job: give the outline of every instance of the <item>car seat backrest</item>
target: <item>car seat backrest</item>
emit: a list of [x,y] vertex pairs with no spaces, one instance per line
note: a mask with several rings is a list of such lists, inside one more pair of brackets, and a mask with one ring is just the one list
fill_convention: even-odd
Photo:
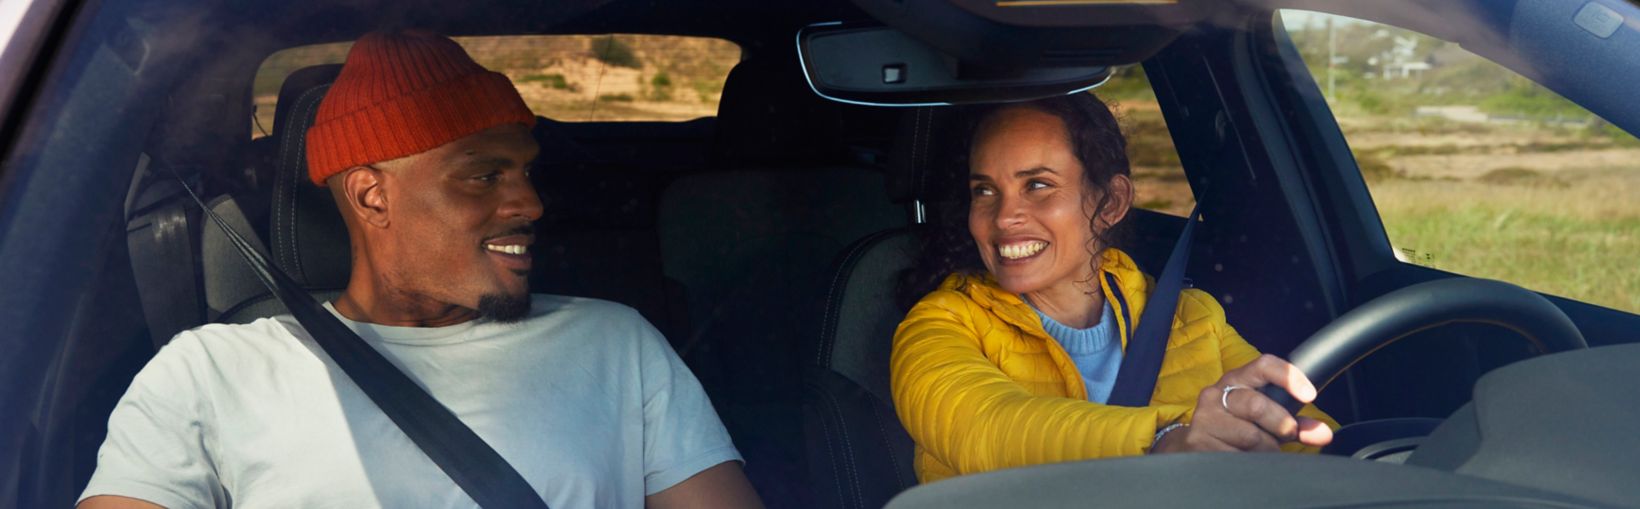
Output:
[[717,168],[767,168],[847,164],[860,164],[858,149],[892,139],[897,113],[891,109],[856,106],[827,101],[812,92],[794,58],[785,59],[755,58],[744,61],[732,69],[725,83],[716,121],[714,139],[709,158]]
[[[887,366],[890,338],[904,311],[896,306],[896,291],[901,275],[917,258],[919,239],[916,230],[920,225],[876,232],[853,243],[833,264],[827,284],[824,319],[814,342],[813,364],[834,371],[885,401],[890,401]],[[960,144],[953,139],[958,112],[953,108],[925,108],[906,110],[900,119],[895,141],[887,161],[886,192],[891,201],[926,217],[928,203],[943,196],[932,187],[934,179],[951,178],[948,166],[959,161]]]
[[[342,67],[338,64],[305,67],[292,73],[280,87],[273,127],[275,153],[269,162],[271,167],[259,181],[271,183],[271,189],[263,187],[213,199],[208,205],[238,231],[263,248],[260,233],[266,234],[266,251],[273,262],[319,299],[334,298],[346,284],[351,267],[348,235],[329,192],[308,182],[304,134],[315,118],[321,100]],[[286,312],[281,304],[272,297],[214,225],[202,229],[201,246],[207,319],[216,322],[241,323]],[[257,222],[267,226],[257,229]]]
[[272,179],[273,191],[269,211],[269,238],[274,262],[306,289],[339,289],[345,287],[351,270],[350,243],[346,228],[330,192],[311,183],[309,179],[306,152],[306,131],[314,122],[320,104],[340,70],[340,64],[305,68],[294,73],[282,84],[274,125],[279,140],[275,171]]
[[[252,308],[278,302],[270,297],[267,289],[241,257],[237,249],[216,224],[204,224],[201,231],[200,248],[202,263],[201,273],[208,321],[232,323],[243,323],[265,315],[258,314],[261,310]],[[228,227],[239,233],[257,250],[267,253],[264,241],[250,232],[256,231],[243,209],[243,203],[230,196],[221,196],[210,201],[207,205]]]
[[[820,506],[854,508],[880,507],[897,493],[917,484],[912,466],[913,444],[895,415],[890,387],[889,362],[893,333],[906,312],[897,305],[896,292],[902,275],[918,259],[919,233],[915,226],[878,231],[853,243],[833,264],[825,293],[824,309],[805,379],[804,410],[810,474]],[[932,186],[958,158],[953,108],[918,108],[903,112],[889,161],[886,192],[895,203],[905,204],[925,216],[924,202],[939,195]]]
[[[657,220],[665,274],[686,288],[689,329],[678,350],[701,380],[749,464],[760,465],[747,473],[766,500],[801,499],[808,488],[802,476],[800,403],[801,371],[818,312],[817,295],[829,263],[852,241],[871,232],[906,224],[908,216],[888,199],[880,170],[848,161],[853,138],[869,139],[873,121],[895,112],[828,104],[811,94],[794,63],[748,60],[730,72],[720,107],[710,169],[675,179],[662,193]],[[845,136],[845,125],[863,125]]]
[[[789,285],[798,274],[817,282],[827,264],[853,240],[880,229],[906,224],[908,217],[885,196],[882,171],[847,159],[848,141],[838,132],[883,130],[872,124],[893,124],[893,111],[845,106],[824,101],[810,92],[794,62],[747,60],[733,69],[726,81],[715,134],[712,169],[676,179],[663,191],[657,217],[666,274],[688,287],[691,327],[697,335],[709,326],[722,298],[753,285]],[[784,282],[762,280],[770,274],[749,273],[777,269],[796,269]]]
[[[816,126],[861,122],[836,109],[827,109],[807,89],[795,68],[748,60],[735,68],[728,78],[717,124],[714,169],[677,178],[663,190],[657,216],[665,273],[686,286],[692,335],[700,337],[728,321],[763,319],[725,313],[735,310],[730,298],[748,304],[753,295],[767,295],[783,302],[799,294],[772,290],[802,283],[817,283],[834,256],[855,239],[878,230],[905,224],[908,217],[886,197],[881,171],[820,156],[845,152],[838,137],[817,132]],[[893,112],[871,111],[877,118]]]
[[645,170],[607,165],[559,164],[548,147],[543,147],[543,163],[533,176],[544,208],[531,254],[534,263],[529,280],[531,290],[611,300],[635,308],[673,342],[682,338],[683,301],[681,285],[664,277],[654,214],[664,179]]
[[736,64],[726,79],[720,101],[713,140],[709,157],[718,167],[819,159],[821,141],[819,126],[812,124],[812,114],[816,104],[792,89],[798,85],[790,74],[797,71],[774,62],[752,59]]

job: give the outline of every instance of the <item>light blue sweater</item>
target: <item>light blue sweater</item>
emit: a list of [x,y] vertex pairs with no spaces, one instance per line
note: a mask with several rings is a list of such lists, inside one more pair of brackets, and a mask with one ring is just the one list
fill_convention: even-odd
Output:
[[1088,400],[1103,404],[1108,400],[1121,364],[1122,351],[1112,307],[1107,301],[1103,307],[1101,317],[1095,326],[1085,329],[1076,329],[1057,322],[1038,309],[1036,310],[1047,333],[1060,343],[1070,356],[1081,375],[1088,394]]

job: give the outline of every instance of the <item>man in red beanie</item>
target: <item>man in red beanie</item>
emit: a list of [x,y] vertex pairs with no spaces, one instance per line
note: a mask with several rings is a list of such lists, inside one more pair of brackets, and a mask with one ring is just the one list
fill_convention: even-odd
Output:
[[[543,210],[527,174],[539,150],[529,131],[535,119],[505,76],[481,68],[451,39],[410,32],[366,35],[355,44],[308,132],[306,147],[311,181],[332,191],[350,233],[353,267],[348,287],[327,309],[424,387],[507,460],[551,507],[756,507],[760,504],[739,466],[740,458],[699,384],[658,332],[629,307],[597,300],[527,293],[532,227]],[[243,325],[212,324],[181,333],[140,372],[109,418],[109,433],[79,507],[472,507],[476,504],[349,380],[288,314]]]

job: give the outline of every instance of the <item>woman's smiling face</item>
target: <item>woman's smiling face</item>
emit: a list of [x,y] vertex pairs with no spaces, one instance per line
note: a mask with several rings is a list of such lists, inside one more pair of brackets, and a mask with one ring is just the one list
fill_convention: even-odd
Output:
[[[1009,107],[994,113],[977,129],[970,155],[970,202],[969,229],[984,264],[1003,289],[1018,294],[1067,289],[1092,279],[1093,257],[1103,246],[1098,245],[1090,225],[1101,192],[1085,183],[1084,168],[1076,155],[1063,122],[1055,115],[1027,107]],[[1125,212],[1125,205],[1104,210],[1101,227],[1117,222]],[[1127,189],[1126,176],[1116,176],[1123,181],[1112,189]]]

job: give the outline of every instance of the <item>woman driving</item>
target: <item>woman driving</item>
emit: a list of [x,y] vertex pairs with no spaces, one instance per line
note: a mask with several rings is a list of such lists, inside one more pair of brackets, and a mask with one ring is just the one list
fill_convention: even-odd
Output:
[[936,262],[918,268],[935,276],[907,279],[938,287],[911,289],[923,295],[896,329],[891,363],[892,391],[898,415],[918,446],[914,465],[920,482],[1016,466],[1164,452],[1313,450],[1330,442],[1334,421],[1310,405],[1296,419],[1255,389],[1273,383],[1308,404],[1317,391],[1299,370],[1277,357],[1261,355],[1228,324],[1219,302],[1203,291],[1188,288],[1181,293],[1158,379],[1149,407],[1106,406],[1129,337],[1155,283],[1126,253],[1112,246],[1112,228],[1125,217],[1134,198],[1125,140],[1111,111],[1090,93],[1074,95],[991,107],[979,114],[970,138],[966,213],[949,214],[929,252]]

